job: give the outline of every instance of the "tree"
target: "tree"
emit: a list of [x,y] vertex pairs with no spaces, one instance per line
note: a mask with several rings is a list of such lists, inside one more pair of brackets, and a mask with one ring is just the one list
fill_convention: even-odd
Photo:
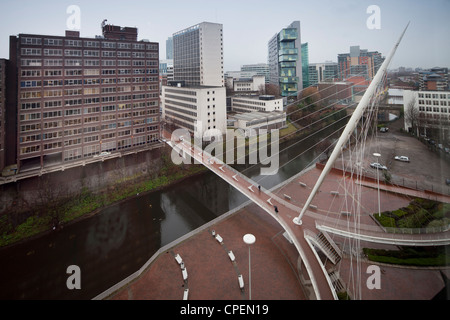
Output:
[[418,106],[417,108],[416,102],[416,98],[414,98],[408,102],[406,106],[406,110],[404,112],[406,122],[410,124],[412,129],[412,132],[418,136],[420,134],[417,132],[416,134],[416,129],[418,132],[419,116],[420,116]]
[[265,87],[265,91],[267,95],[273,95],[277,97],[281,96],[280,95],[280,90],[279,86],[278,86],[274,84],[266,84]]
[[259,84],[258,90],[260,95],[265,95],[266,91],[266,86],[265,84],[261,84],[260,86]]
[[301,118],[303,117],[303,113],[302,108],[305,106],[301,103],[297,103],[299,104],[292,104],[288,106],[287,111],[288,114],[290,119],[292,122],[296,122]]
[[314,105],[320,106],[321,96],[317,87],[309,87],[299,92],[298,97],[298,99],[302,101],[306,105]]
[[38,183],[36,203],[40,209],[42,215],[50,217],[51,224],[55,227],[59,226],[62,221],[64,217],[65,212],[64,203],[70,196],[69,191],[67,186],[63,184],[59,184],[53,181],[47,176],[43,177],[39,177]]

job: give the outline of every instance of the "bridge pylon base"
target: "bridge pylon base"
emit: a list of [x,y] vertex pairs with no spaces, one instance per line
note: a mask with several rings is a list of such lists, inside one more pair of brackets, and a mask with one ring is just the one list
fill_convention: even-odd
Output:
[[302,225],[302,221],[299,217],[295,217],[293,220],[294,224],[301,226]]

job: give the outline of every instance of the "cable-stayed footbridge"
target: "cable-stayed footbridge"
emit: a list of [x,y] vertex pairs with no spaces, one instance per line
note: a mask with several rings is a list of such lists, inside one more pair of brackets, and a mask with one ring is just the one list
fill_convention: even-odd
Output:
[[165,131],[163,133],[163,140],[173,148],[175,152],[186,158],[190,158],[203,165],[227,182],[269,214],[282,226],[288,237],[295,246],[299,254],[317,299],[337,299],[336,291],[333,285],[333,280],[320,259],[317,248],[334,264],[338,263],[342,256],[342,252],[332,239],[330,234],[358,240],[397,245],[432,246],[450,244],[450,230],[433,234],[403,234],[387,233],[379,228],[368,227],[358,224],[357,232],[347,224],[334,218],[324,216],[310,211],[312,201],[352,134],[357,129],[358,123],[365,113],[373,107],[378,94],[379,85],[385,75],[389,64],[406,31],[407,26],[389,55],[380,68],[351,117],[326,164],[311,193],[302,207],[296,206],[290,201],[288,195],[279,196],[263,187],[195,144],[191,144],[189,139],[184,139]]

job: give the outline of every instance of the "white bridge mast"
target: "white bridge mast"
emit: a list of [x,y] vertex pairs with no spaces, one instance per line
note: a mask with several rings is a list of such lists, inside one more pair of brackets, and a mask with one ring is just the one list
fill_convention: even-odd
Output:
[[397,42],[373,79],[354,112],[343,132],[319,177],[310,195],[302,209],[298,217],[293,218],[293,222],[298,225],[302,224],[301,220],[308,207],[319,189],[325,177],[333,166],[341,151],[341,149],[350,137],[367,107],[371,98],[382,79],[389,65],[391,60],[395,53],[410,23],[408,23]]

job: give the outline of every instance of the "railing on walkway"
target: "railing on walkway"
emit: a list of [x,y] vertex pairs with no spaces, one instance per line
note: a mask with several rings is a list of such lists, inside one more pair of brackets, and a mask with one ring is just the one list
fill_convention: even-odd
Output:
[[385,227],[381,226],[381,228],[383,228],[385,232],[389,233],[398,234],[432,234],[446,232],[450,230],[450,225],[445,225],[447,226],[428,227],[424,228],[403,228],[389,227]]
[[317,220],[316,223],[316,228],[327,232],[346,237],[353,238],[378,243],[399,245],[422,246],[450,245],[450,232],[448,229],[437,233],[419,233],[420,229],[409,229],[413,232],[399,233],[389,233],[378,226],[373,226],[360,224],[358,227],[351,227],[344,221]]

